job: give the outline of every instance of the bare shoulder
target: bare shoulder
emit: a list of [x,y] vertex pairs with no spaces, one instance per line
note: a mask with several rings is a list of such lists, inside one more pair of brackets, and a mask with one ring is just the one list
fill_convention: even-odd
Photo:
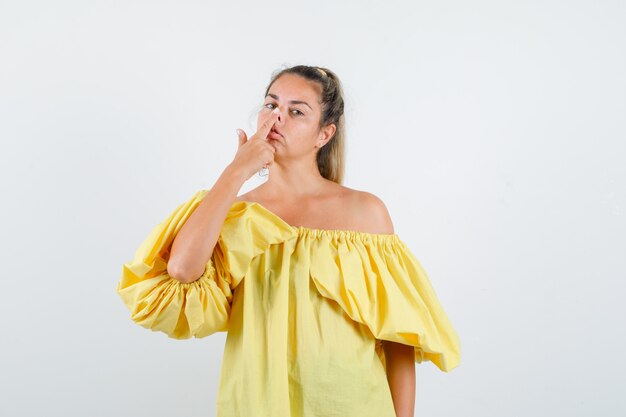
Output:
[[350,193],[350,207],[360,225],[360,229],[369,233],[376,233],[391,234],[395,233],[391,217],[386,205],[381,198],[374,194],[366,191],[358,190],[352,190]]

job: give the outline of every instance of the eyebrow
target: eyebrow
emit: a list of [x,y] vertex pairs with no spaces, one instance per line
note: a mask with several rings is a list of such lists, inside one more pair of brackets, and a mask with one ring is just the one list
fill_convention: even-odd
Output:
[[[309,104],[307,102],[298,100],[292,100],[288,102],[292,104],[304,104],[306,105],[313,110]],[[266,97],[269,96],[277,100],[279,100],[279,98],[277,95],[269,93]]]

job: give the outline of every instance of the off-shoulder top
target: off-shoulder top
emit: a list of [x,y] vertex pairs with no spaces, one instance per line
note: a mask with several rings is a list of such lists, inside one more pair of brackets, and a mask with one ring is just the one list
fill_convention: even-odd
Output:
[[167,275],[167,264],[172,243],[179,230],[209,190],[201,189],[181,204],[163,221],[154,227],[136,251],[133,260],[124,264],[116,290],[130,312],[132,321],[148,329],[164,333],[173,339],[202,338],[221,331],[227,332],[217,400],[217,416],[273,417],[290,416],[395,416],[386,373],[385,353],[381,341],[385,340],[413,346],[416,364],[427,360],[446,373],[460,364],[460,340],[442,307],[427,275],[417,259],[397,234],[381,234],[347,230],[318,229],[291,225],[257,202],[235,201],[229,209],[211,257],[201,277],[192,283],[182,283]]

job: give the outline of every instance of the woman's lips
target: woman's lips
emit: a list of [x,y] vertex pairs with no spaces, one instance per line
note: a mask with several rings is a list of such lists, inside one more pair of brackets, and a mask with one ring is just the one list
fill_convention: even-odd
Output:
[[273,139],[280,141],[282,140],[282,136],[279,134],[273,131],[269,131],[271,132],[268,134],[268,138]]

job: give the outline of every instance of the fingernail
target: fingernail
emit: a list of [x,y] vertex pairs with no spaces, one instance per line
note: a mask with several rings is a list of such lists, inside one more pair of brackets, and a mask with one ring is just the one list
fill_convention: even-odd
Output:
[[235,131],[237,135],[238,137],[240,133],[239,130],[240,129],[235,129]]

